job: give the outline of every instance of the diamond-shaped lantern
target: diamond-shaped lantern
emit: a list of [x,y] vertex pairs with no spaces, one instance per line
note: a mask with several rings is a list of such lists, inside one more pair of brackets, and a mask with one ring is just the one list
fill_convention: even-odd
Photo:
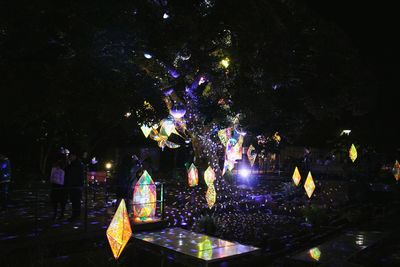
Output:
[[396,161],[392,170],[394,176],[397,182],[398,181],[400,180],[400,165],[398,161],[396,159]]
[[321,252],[319,248],[317,247],[315,247],[311,249],[310,248],[309,253],[311,257],[312,258],[317,261],[319,261],[319,260],[321,256]]
[[122,199],[116,212],[115,213],[113,218],[106,232],[107,237],[112,251],[115,258],[117,260],[128,242],[132,234],[132,232],[126,207],[124,199]]
[[214,170],[209,166],[206,170],[204,174],[204,178],[205,182],[207,185],[208,186],[212,185],[215,180],[216,179]]
[[256,149],[251,145],[250,145],[247,151],[247,156],[251,166],[252,168],[256,159],[257,155],[258,154],[252,152]]
[[198,171],[195,165],[192,163],[188,170],[188,183],[190,187],[193,187],[198,185]]
[[352,144],[349,150],[349,156],[353,163],[357,158],[357,151],[355,146],[353,145],[355,144]]
[[151,177],[146,170],[145,170],[140,178],[136,184],[134,188],[133,199],[133,203],[134,217],[135,221],[150,221],[154,218],[155,214],[156,206],[156,187],[154,182]]
[[301,176],[297,167],[298,166],[296,166],[292,177],[293,181],[297,187],[299,185],[301,178]]
[[311,198],[312,195],[315,189],[315,184],[312,177],[311,172],[309,172],[304,185],[305,190],[309,198]]
[[143,133],[146,138],[148,137],[152,129],[153,128],[149,127],[145,124],[143,124],[140,129],[141,129]]
[[208,188],[206,194],[206,200],[209,208],[211,209],[214,205],[216,201],[216,193],[215,188],[213,184],[211,184]]

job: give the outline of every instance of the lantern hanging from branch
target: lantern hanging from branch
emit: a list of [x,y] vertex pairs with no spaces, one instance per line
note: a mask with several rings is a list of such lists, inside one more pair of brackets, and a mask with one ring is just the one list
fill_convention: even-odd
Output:
[[188,170],[188,183],[190,187],[193,187],[198,185],[198,171],[195,165],[192,163]]
[[257,156],[257,153],[253,153],[255,149],[252,145],[250,145],[247,151],[247,156],[251,166],[252,168],[253,166]]
[[207,183],[208,188],[206,192],[206,200],[209,208],[211,209],[214,205],[216,201],[216,191],[214,186],[214,182],[216,178],[214,170],[209,166],[205,172],[204,174],[204,178],[206,185]]
[[352,144],[349,150],[349,156],[352,161],[352,162],[356,162],[355,161],[357,158],[357,150],[355,146],[353,145],[355,144]]

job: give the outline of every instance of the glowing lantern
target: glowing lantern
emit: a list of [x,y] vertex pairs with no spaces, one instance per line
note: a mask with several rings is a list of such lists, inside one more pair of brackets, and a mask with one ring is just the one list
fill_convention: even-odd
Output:
[[106,232],[107,237],[115,259],[118,259],[130,238],[132,234],[132,232],[126,207],[124,199],[122,199],[116,212]]
[[251,144],[247,151],[247,156],[249,160],[251,166],[252,168],[256,159],[257,155],[258,154],[252,152],[255,150],[255,149]]
[[216,179],[214,170],[210,167],[208,167],[204,174],[204,178],[206,185],[207,183],[208,188],[206,192],[206,200],[209,208],[211,209],[214,205],[216,201],[216,193],[215,188],[213,182],[214,184],[215,179]]
[[176,119],[180,119],[181,118],[185,115],[186,111],[186,110],[183,104],[179,102],[175,102],[173,106],[169,111],[172,116]]
[[156,206],[156,187],[154,182],[151,177],[146,170],[145,170],[140,178],[134,187],[133,200],[134,219],[137,221],[150,221],[154,218],[155,214]]
[[355,144],[352,144],[349,151],[349,156],[353,163],[357,158],[357,151],[355,146],[353,145]]
[[227,69],[229,67],[230,63],[230,59],[227,57],[225,58],[220,61],[220,65],[224,68]]
[[214,183],[215,179],[216,179],[214,170],[209,166],[206,170],[204,174],[204,178],[205,182],[207,185],[208,186],[212,185]]
[[309,198],[311,198],[312,195],[315,189],[315,184],[312,177],[311,172],[309,172],[304,185],[305,190]]
[[146,138],[148,137],[152,129],[152,128],[149,127],[145,124],[143,124],[140,129],[141,129],[143,133]]
[[208,236],[204,236],[202,241],[198,243],[198,256],[199,258],[203,258],[209,260],[212,258],[213,250],[212,242],[210,240]]
[[319,261],[319,260],[321,256],[321,252],[318,247],[316,247],[311,249],[310,248],[309,253],[311,257],[312,258],[317,261]]
[[398,161],[397,162],[397,159],[395,163],[392,172],[393,170],[393,174],[397,182],[398,181],[400,180],[400,165]]
[[171,134],[172,133],[176,131],[175,128],[173,121],[170,119],[163,119],[161,123],[160,134],[169,137]]
[[297,187],[299,185],[301,178],[301,176],[297,167],[298,166],[296,166],[292,177],[293,181]]
[[188,183],[190,187],[193,187],[198,185],[198,171],[195,165],[194,166],[193,162],[189,168],[188,173]]
[[208,188],[206,194],[206,200],[209,208],[211,209],[214,205],[216,201],[216,193],[215,188],[213,184],[211,184]]
[[225,128],[227,129],[222,129],[218,131],[218,136],[221,141],[221,143],[225,146],[226,146],[228,141],[231,137],[232,128]]

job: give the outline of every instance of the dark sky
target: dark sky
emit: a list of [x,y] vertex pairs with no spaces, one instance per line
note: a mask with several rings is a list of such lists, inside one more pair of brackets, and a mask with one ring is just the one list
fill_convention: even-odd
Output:
[[351,41],[353,45],[359,52],[360,59],[363,64],[377,80],[378,99],[376,99],[376,110],[372,110],[368,123],[373,124],[370,131],[374,131],[374,136],[388,147],[393,145],[393,147],[399,146],[398,135],[396,130],[399,119],[399,99],[394,97],[398,92],[397,76],[398,74],[398,50],[399,46],[398,35],[398,9],[395,1],[361,1],[357,0],[353,1],[315,0],[306,0],[309,6],[324,19],[334,23],[340,27],[346,34]]

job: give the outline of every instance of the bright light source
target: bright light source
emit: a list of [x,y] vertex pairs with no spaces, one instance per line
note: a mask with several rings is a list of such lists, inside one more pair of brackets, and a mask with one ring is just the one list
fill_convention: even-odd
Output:
[[152,55],[148,53],[144,53],[144,57],[148,59],[151,59],[152,57]]
[[343,130],[340,135],[342,136],[343,135],[347,135],[348,136],[351,132],[351,130]]
[[226,57],[227,58],[225,58],[220,61],[220,65],[225,68],[228,68],[230,64],[230,59]]
[[163,15],[163,19],[168,19],[169,17],[168,13],[165,12]]
[[126,116],[127,118],[131,116],[133,114],[130,112],[126,112],[125,114],[125,118]]
[[105,164],[105,168],[108,170],[110,170],[112,167],[112,163],[109,162]]
[[243,168],[239,170],[239,175],[244,178],[250,177],[249,176],[250,174],[250,170],[246,168]]

